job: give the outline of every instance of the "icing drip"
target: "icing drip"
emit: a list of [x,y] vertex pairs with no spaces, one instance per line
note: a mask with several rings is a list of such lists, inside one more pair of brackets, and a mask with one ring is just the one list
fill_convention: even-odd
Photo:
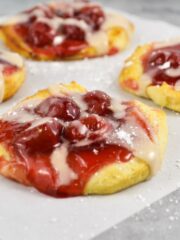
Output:
[[179,44],[180,40],[180,37],[176,37],[176,38],[169,39],[165,41],[159,42],[154,43],[153,45],[155,49],[163,48],[173,46]]
[[137,158],[145,160],[147,162],[151,169],[151,174],[154,175],[160,170],[161,164],[160,158],[159,145],[158,141],[149,141],[149,138],[142,128],[138,127],[137,124],[134,119],[128,119],[130,120],[126,123],[125,123],[123,127],[118,129],[113,137],[113,142],[117,142],[116,143],[121,145],[132,151]]
[[121,118],[125,117],[126,113],[126,106],[121,104],[121,102],[117,99],[113,99],[111,100],[111,104],[110,108],[113,112],[114,113],[114,117],[117,118],[121,119]]
[[0,60],[4,60],[3,61],[8,63],[9,64],[15,66],[19,68],[23,67],[24,63],[22,58],[23,57],[19,56],[19,54],[6,51],[0,51]]
[[59,176],[57,184],[59,185],[57,186],[66,185],[67,185],[72,181],[76,179],[77,179],[77,175],[69,166],[67,162],[68,150],[68,149],[65,143],[58,148],[56,148],[53,152],[51,156],[51,162],[55,169],[58,173]]

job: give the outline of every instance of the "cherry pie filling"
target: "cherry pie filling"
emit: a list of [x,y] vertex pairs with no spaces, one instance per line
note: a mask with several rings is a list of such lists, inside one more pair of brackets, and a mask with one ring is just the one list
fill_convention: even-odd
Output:
[[[26,174],[28,182],[40,191],[49,195],[60,197],[74,196],[83,194],[86,184],[92,175],[104,167],[112,163],[125,163],[131,160],[134,155],[132,150],[130,150],[118,141],[118,134],[125,124],[131,119],[140,127],[150,141],[153,141],[152,134],[145,120],[141,115],[133,104],[129,102],[118,103],[124,107],[122,116],[115,115],[112,106],[112,98],[105,93],[100,91],[92,91],[81,95],[81,100],[86,107],[85,109],[81,109],[78,103],[73,96],[52,96],[42,101],[35,106],[23,106],[14,114],[10,117],[0,119],[0,142],[9,150],[12,159],[9,163],[0,156],[0,168],[7,164],[9,164],[16,169],[18,167],[22,169]],[[28,121],[20,121],[26,116],[33,118]],[[60,170],[57,166],[57,161],[60,166]],[[112,135],[116,135],[116,141]]]
[[[99,31],[102,25],[105,20],[105,14],[102,9],[99,5],[91,5],[87,4],[83,4],[81,8],[77,8],[67,5],[64,9],[60,6],[55,7],[48,5],[37,6],[23,13],[28,16],[27,21],[23,22],[17,23],[15,27],[15,30],[32,49],[36,53],[41,53],[45,55],[57,57],[69,57],[79,52],[88,46],[86,39],[86,32],[79,26],[84,22],[88,25],[92,32]],[[58,27],[54,28],[50,23],[52,21],[56,21],[56,20],[61,22],[58,23]],[[59,20],[68,20],[69,18],[69,23],[63,23]],[[42,17],[38,17],[37,13],[41,13]],[[73,23],[73,21],[79,21],[80,24]],[[55,42],[58,38],[60,39],[59,42]],[[55,23],[57,26],[57,22]]]
[[2,73],[8,76],[9,75],[13,74],[14,73],[18,70],[18,67],[0,58],[0,69],[2,69]]
[[144,73],[146,73],[152,77],[152,85],[162,85],[165,81],[168,85],[175,86],[180,79],[180,44],[176,44],[178,45],[174,45],[155,49],[152,50],[145,55],[143,59]]

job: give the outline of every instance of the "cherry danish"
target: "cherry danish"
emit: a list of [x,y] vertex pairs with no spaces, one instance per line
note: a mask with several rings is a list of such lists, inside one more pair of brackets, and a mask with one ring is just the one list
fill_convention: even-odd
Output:
[[[157,119],[156,125],[159,120],[159,114],[162,118],[162,122],[164,135],[166,131],[164,116],[161,110],[157,112],[139,103],[133,101],[123,102],[112,98],[107,94],[101,91],[94,91],[88,92],[84,90],[81,92],[82,88],[74,82],[68,85],[59,85],[59,96],[57,93],[57,85],[55,94],[52,87],[45,91],[47,96],[44,97],[38,93],[20,104],[14,109],[1,117],[0,122],[0,173],[5,176],[27,185],[33,186],[40,191],[46,194],[56,197],[61,197],[74,196],[88,194],[104,194],[118,191],[124,188],[146,179],[158,170],[162,156],[157,148],[157,142],[162,142],[159,132],[160,125],[154,126],[147,117],[150,112],[153,116],[153,120]],[[125,172],[131,171],[132,176]],[[127,179],[133,179],[133,175],[135,179],[134,181]],[[100,106],[95,107],[99,102]],[[66,89],[65,92],[60,89]]]
[[0,32],[2,36],[2,39],[8,47],[26,57],[41,60],[64,60],[83,59],[89,57],[97,57],[105,55],[112,55],[125,49],[129,42],[130,42],[133,31],[133,25],[125,18],[115,13],[106,12],[98,3],[91,3],[90,1],[75,1],[70,3],[64,2],[44,4],[39,4],[28,10],[22,12],[0,26]]

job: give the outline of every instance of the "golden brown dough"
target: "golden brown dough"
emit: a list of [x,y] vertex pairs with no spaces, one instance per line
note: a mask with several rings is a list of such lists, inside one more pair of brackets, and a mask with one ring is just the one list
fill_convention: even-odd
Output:
[[5,51],[0,51],[0,93],[1,101],[4,101],[12,97],[19,89],[22,85],[25,79],[25,68],[23,60],[18,54]]

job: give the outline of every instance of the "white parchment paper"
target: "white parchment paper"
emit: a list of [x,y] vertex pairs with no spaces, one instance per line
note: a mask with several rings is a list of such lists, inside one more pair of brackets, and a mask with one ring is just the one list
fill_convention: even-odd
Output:
[[[169,130],[169,140],[168,147],[163,168],[159,174],[149,181],[136,186],[114,195],[94,197],[80,197],[64,199],[55,199],[39,193],[32,189],[10,181],[1,177],[0,180],[0,239],[13,240],[17,239],[36,240],[42,239],[47,240],[51,239],[56,240],[69,240],[88,239],[94,236],[124,219],[148,205],[166,195],[180,186],[180,169],[179,165],[180,155],[180,117],[176,114],[167,110]],[[154,40],[163,40],[174,37],[180,36],[180,29],[169,24],[157,21],[150,21],[127,15],[134,23],[136,27],[136,33],[132,44],[128,51],[113,57],[107,57],[99,59],[88,60],[73,62],[58,62],[50,63],[26,61],[27,69],[27,80],[19,92],[10,100],[0,105],[0,112],[3,113],[19,100],[35,92],[36,90],[44,88],[51,84],[61,82],[67,82],[75,80],[90,89],[101,89],[106,91],[113,96],[130,99],[135,97],[121,91],[118,86],[117,81],[118,75],[124,60],[134,49],[138,44]],[[145,103],[153,105],[150,101],[143,100]]]

